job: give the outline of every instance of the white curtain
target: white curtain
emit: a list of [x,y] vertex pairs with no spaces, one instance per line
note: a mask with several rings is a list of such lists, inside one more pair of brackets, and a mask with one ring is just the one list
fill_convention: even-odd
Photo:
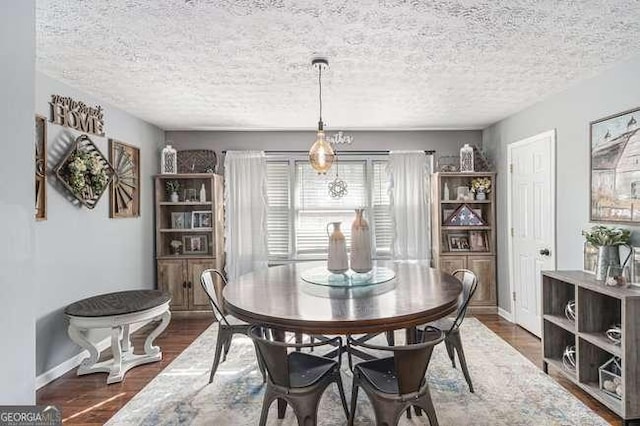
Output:
[[225,236],[226,270],[229,280],[233,281],[242,274],[268,267],[267,234],[266,157],[263,151],[227,151],[225,158]]
[[424,151],[391,151],[389,155],[388,170],[390,181],[389,193],[390,197],[390,209],[393,231],[391,253],[394,260],[412,260],[429,261],[431,256],[430,213],[429,205],[431,161]]

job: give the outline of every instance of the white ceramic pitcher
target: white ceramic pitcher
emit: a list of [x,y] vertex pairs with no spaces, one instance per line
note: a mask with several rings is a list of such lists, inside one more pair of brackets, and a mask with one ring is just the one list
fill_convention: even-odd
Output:
[[[328,257],[327,268],[331,273],[340,274],[345,272],[349,269],[348,264],[348,260],[345,237],[340,228],[341,222],[332,222],[327,224],[327,233],[329,237]],[[330,233],[329,228],[333,225],[333,232]]]

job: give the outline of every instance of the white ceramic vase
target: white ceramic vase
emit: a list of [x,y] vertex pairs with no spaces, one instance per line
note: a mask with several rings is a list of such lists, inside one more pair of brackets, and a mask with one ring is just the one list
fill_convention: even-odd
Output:
[[368,273],[372,268],[371,245],[371,236],[369,224],[363,217],[364,209],[356,209],[356,218],[352,224],[351,233],[351,250],[350,257],[352,270],[358,273]]
[[[346,272],[349,268],[345,237],[340,228],[341,222],[332,222],[327,225],[327,233],[329,236],[329,243],[327,268],[331,273],[340,274]],[[333,232],[329,232],[330,226],[333,226]]]

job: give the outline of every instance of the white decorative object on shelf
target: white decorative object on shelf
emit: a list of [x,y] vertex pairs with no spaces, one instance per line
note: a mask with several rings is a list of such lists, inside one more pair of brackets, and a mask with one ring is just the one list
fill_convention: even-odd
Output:
[[444,185],[443,195],[443,199],[446,201],[450,200],[450,190],[446,181]]
[[201,186],[199,197],[199,201],[204,204],[207,200],[206,199],[206,191],[204,183]]
[[460,172],[474,172],[474,149],[469,144],[465,144],[460,150]]
[[351,232],[351,250],[350,257],[352,270],[358,273],[366,273],[372,270],[371,241],[371,236],[369,224],[363,217],[364,209],[356,209],[356,217],[352,225]]
[[161,156],[161,174],[177,174],[177,151],[169,144],[162,149]]

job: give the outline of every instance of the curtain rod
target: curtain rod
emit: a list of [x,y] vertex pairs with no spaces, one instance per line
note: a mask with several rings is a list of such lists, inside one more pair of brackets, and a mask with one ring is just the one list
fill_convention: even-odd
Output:
[[[384,150],[374,150],[370,151],[338,151],[338,155],[388,155],[390,151]],[[264,150],[265,154],[308,154],[308,151],[296,150]],[[424,153],[428,155],[433,155],[437,151],[433,150],[424,150]],[[223,150],[221,154],[226,154],[227,150]]]

